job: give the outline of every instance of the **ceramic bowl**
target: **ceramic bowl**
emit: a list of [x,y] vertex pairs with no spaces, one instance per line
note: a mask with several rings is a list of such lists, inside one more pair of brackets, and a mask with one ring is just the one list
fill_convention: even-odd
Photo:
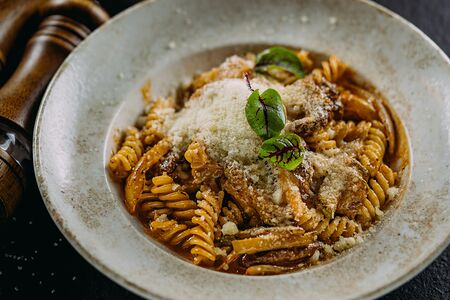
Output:
[[[389,11],[371,2],[360,0],[246,0],[213,1],[209,0],[160,0],[142,3],[121,14],[94,33],[74,51],[62,66],[47,90],[38,115],[34,138],[34,167],[41,194],[51,216],[65,236],[84,258],[117,283],[144,297],[156,299],[358,299],[374,298],[395,288],[415,275],[433,260],[449,244],[450,224],[450,63],[444,53],[427,37],[411,24]],[[114,132],[133,123],[144,107],[138,90],[147,79],[153,80],[153,95],[165,95],[194,74],[218,64],[228,55],[269,44],[279,44],[302,48],[328,54],[335,53],[373,83],[388,99],[403,121],[410,139],[411,160],[406,191],[402,199],[388,211],[386,217],[366,241],[330,262],[297,273],[262,277],[241,276],[221,273],[198,267],[178,257],[145,235],[140,225],[125,210],[119,188],[109,177],[106,166],[114,146]]]

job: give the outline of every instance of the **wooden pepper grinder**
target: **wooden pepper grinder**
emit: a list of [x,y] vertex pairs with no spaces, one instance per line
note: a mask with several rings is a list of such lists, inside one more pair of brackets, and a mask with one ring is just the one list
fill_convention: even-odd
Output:
[[24,46],[22,42],[28,40],[31,35],[36,29],[40,21],[44,18],[51,15],[62,15],[78,21],[93,30],[105,22],[109,17],[102,8],[94,3],[94,0],[0,0],[0,79],[3,79],[5,66],[14,67],[14,63],[9,62],[17,55],[17,49]]
[[[90,32],[96,26],[101,24],[108,19],[108,14],[92,2],[79,0],[70,2],[83,3],[74,10],[85,11],[79,15],[84,22],[91,17],[91,23],[86,26],[78,21],[68,5],[61,1],[45,1],[44,6],[38,8],[43,16],[50,12],[55,14],[46,17],[41,23],[38,30],[31,38],[27,44],[21,61],[11,77],[0,90],[0,220],[4,220],[12,215],[26,188],[26,179],[32,168],[31,159],[31,139],[35,116],[43,93],[48,83],[60,65],[66,57]],[[57,4],[56,6],[48,7],[51,3]],[[58,8],[60,10],[62,15],[58,15]],[[67,17],[68,13],[75,18]]]

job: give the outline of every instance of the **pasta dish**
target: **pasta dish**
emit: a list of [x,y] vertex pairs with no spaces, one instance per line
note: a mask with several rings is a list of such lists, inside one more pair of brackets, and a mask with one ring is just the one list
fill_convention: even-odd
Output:
[[194,77],[189,84],[176,92],[174,96],[152,98],[150,84],[141,89],[147,108],[135,125],[125,129],[119,147],[111,157],[108,167],[112,177],[123,185],[124,205],[130,213],[138,218],[148,234],[195,264],[222,272],[251,275],[271,275],[297,271],[329,259],[363,241],[365,234],[383,215],[386,208],[398,197],[400,178],[406,163],[396,164],[398,135],[395,118],[380,94],[334,54],[328,58],[302,50],[273,47],[256,54],[233,55],[218,66]]

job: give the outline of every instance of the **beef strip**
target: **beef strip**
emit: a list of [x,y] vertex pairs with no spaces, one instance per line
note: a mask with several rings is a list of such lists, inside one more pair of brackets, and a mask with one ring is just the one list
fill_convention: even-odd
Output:
[[297,248],[268,251],[263,253],[257,254],[244,254],[240,260],[240,264],[245,267],[249,267],[253,265],[264,264],[276,265],[281,266],[290,266],[298,263],[307,258],[312,256],[316,250],[318,250],[320,247],[319,243],[315,242],[303,248]]
[[337,92],[334,85],[328,82],[321,83],[320,85],[316,84],[310,76],[305,78],[298,80],[281,91],[281,96],[286,107],[288,115],[288,120],[285,129],[296,133],[302,136],[308,136],[322,127],[324,127],[333,116],[334,113],[342,110],[342,105],[337,96]]

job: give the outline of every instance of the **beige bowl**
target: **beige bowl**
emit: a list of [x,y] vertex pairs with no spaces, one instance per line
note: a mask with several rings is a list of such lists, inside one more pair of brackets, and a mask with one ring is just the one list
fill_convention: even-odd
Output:
[[[246,0],[213,1],[209,0],[166,0],[143,3],[121,14],[89,37],[67,60],[56,75],[45,96],[38,116],[34,138],[34,157],[36,177],[45,203],[56,224],[71,243],[90,263],[119,284],[145,297],[164,299],[362,299],[380,296],[405,282],[429,264],[449,243],[450,225],[450,67],[449,60],[431,40],[409,23],[378,5],[362,0]],[[140,87],[147,78],[153,81],[154,95],[166,94],[193,74],[217,64],[227,55],[259,47],[264,44],[281,44],[304,48],[328,54],[335,53],[372,82],[384,93],[403,120],[410,138],[412,158],[409,183],[403,199],[388,212],[385,219],[365,242],[330,262],[301,272],[277,276],[247,277],[221,273],[197,267],[178,257],[146,236],[141,227],[124,209],[118,187],[111,181],[105,168],[113,147],[114,131],[133,123],[143,107],[139,94]]]

